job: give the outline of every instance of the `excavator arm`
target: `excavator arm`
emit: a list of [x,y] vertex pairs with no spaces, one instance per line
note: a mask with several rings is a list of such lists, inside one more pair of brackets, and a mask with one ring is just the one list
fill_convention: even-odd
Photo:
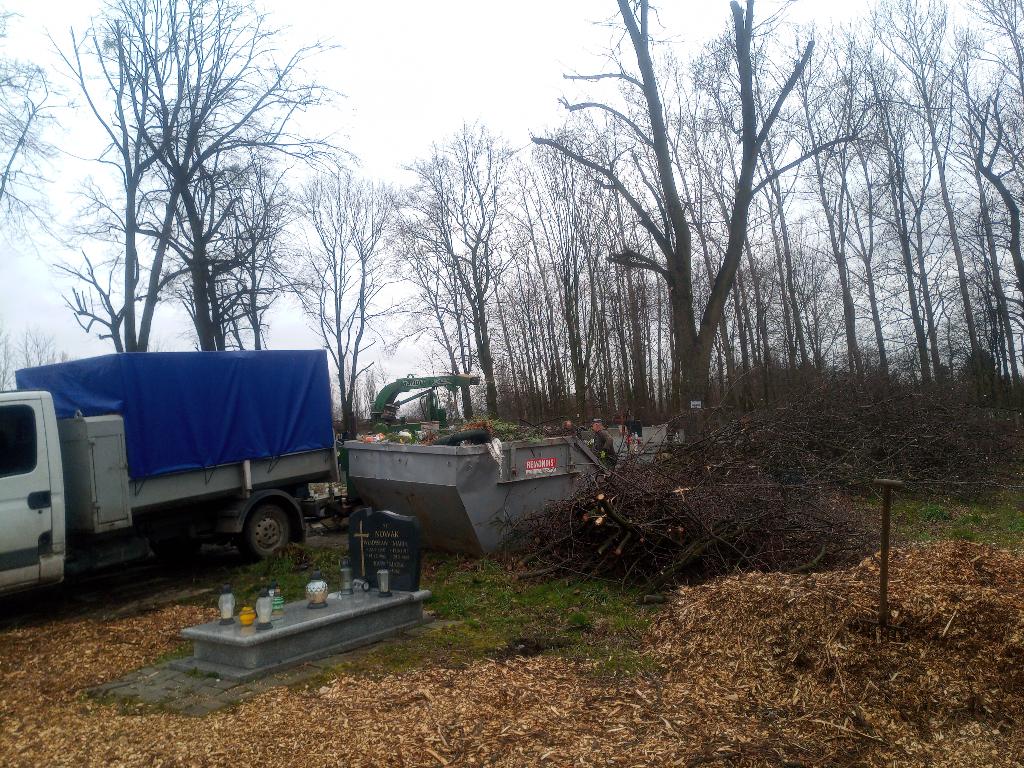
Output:
[[[385,385],[375,399],[371,414],[372,420],[390,423],[396,420],[399,407],[403,404],[427,396],[433,398],[432,407],[437,408],[435,389],[442,387],[454,392],[464,386],[480,384],[480,377],[466,374],[454,374],[418,377],[411,374],[406,377]],[[397,399],[403,392],[426,390],[408,398]]]

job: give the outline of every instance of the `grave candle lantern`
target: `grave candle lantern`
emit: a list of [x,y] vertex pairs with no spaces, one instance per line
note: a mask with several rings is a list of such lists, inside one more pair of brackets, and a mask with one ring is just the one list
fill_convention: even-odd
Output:
[[308,602],[307,607],[312,609],[317,608],[323,608],[327,607],[326,598],[327,600],[328,587],[327,583],[323,580],[322,573],[318,570],[313,572],[312,577],[306,587],[306,595]]
[[340,594],[349,595],[353,595],[353,573],[349,557],[344,557],[341,562],[341,581]]
[[235,605],[235,600],[229,584],[224,584],[218,600],[218,606],[220,614],[220,624],[225,625],[229,625],[233,623],[233,617]]
[[284,616],[285,599],[277,581],[273,581],[270,587],[272,610],[272,619],[278,619]]
[[268,589],[264,588],[261,592],[256,602],[256,612],[258,621],[255,629],[262,630],[271,628],[272,600]]
[[377,571],[377,577],[379,593],[380,597],[386,597],[391,596],[392,593],[390,589],[390,575],[388,569],[381,569]]

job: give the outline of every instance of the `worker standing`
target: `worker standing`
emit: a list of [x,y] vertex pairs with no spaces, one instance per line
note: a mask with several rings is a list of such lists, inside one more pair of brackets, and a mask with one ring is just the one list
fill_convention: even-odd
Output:
[[616,454],[613,439],[605,427],[602,419],[594,419],[592,423],[592,429],[595,435],[594,450],[600,459],[608,466],[613,467],[616,462]]

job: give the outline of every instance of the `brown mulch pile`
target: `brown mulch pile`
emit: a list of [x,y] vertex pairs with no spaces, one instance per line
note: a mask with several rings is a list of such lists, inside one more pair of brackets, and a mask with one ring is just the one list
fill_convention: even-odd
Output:
[[814,575],[746,574],[680,590],[650,633],[649,650],[661,667],[659,673],[613,679],[595,674],[589,665],[554,656],[482,661],[466,669],[427,669],[372,678],[342,675],[325,685],[301,690],[272,689],[228,710],[197,719],[152,709],[124,709],[81,696],[81,688],[114,678],[172,648],[178,628],[206,617],[189,608],[167,608],[135,618],[104,622],[62,622],[0,634],[0,763],[6,766],[277,766],[491,766],[580,765],[651,766],[1018,765],[1024,742],[1020,726],[1024,711],[1024,557],[969,544],[939,544],[895,553],[893,565],[893,637],[877,644],[872,624],[876,569],[871,560],[849,570]]
[[727,756],[734,764],[795,765],[1019,765],[1024,745],[1024,558],[999,549],[961,542],[946,542],[896,551],[891,562],[891,633],[881,640],[877,635],[878,562],[873,556],[852,569],[809,575],[747,574],[680,591],[652,632],[653,651],[666,663],[666,707],[686,707],[694,721],[712,724],[697,737],[710,762]]

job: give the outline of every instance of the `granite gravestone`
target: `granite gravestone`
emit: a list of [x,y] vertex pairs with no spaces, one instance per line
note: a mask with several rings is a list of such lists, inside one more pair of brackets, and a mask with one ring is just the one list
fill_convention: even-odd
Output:
[[388,511],[379,511],[364,507],[353,512],[349,518],[349,554],[355,578],[364,579],[373,587],[377,588],[377,570],[388,569],[391,590],[414,591],[419,590],[420,574],[420,546],[421,538],[420,523],[415,517],[399,515]]

